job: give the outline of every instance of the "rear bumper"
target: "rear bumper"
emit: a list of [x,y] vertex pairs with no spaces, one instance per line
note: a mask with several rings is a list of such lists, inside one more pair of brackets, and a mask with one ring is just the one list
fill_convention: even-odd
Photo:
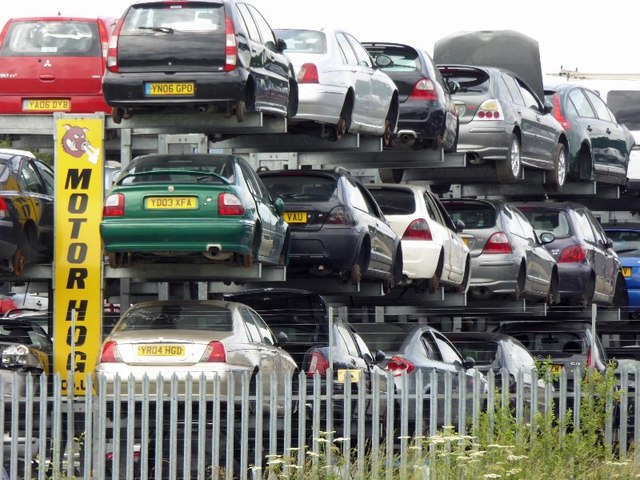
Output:
[[572,299],[584,297],[591,273],[591,270],[589,266],[580,264],[573,264],[559,263],[558,266],[560,292],[560,296],[563,301],[570,298]]
[[298,84],[298,109],[296,115],[291,120],[292,122],[301,121],[314,121],[332,124],[336,124],[341,113],[346,95],[346,89],[333,86],[329,86],[318,84]]
[[517,286],[517,279],[520,263],[516,259],[511,256],[496,254],[498,255],[482,255],[478,257],[473,257],[471,263],[471,270],[472,274],[469,283],[469,290],[470,294],[477,296],[480,291],[485,292],[483,296],[489,293],[499,294],[514,293]]
[[468,123],[460,123],[457,150],[460,153],[472,153],[477,154],[480,158],[490,160],[505,160],[509,151],[511,142],[511,130],[510,126],[502,122],[476,122],[472,121]]
[[437,268],[441,250],[441,246],[431,241],[410,241],[402,240],[401,243],[403,259],[403,275],[410,279],[430,279],[435,275]]
[[338,270],[350,269],[355,263],[361,239],[359,234],[350,229],[332,228],[309,232],[291,231],[291,252],[289,258],[289,265],[309,267],[319,265]]
[[445,132],[445,115],[444,110],[431,102],[408,102],[400,104],[398,130],[411,130],[415,132],[418,140],[431,140],[441,138]]

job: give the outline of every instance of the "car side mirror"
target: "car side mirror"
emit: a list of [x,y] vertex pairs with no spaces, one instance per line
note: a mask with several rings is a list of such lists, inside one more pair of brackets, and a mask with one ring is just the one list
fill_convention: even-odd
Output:
[[393,61],[390,56],[389,56],[385,54],[378,54],[375,60],[375,64],[378,68],[382,68],[389,67],[393,65]]
[[284,203],[282,199],[283,198],[277,197],[273,202],[275,208],[278,214],[278,215],[282,216],[284,212]]
[[449,92],[450,94],[454,94],[458,92],[461,88],[459,83],[455,81],[451,80],[448,80],[446,84]]
[[462,220],[458,219],[454,222],[456,233],[460,233],[464,230],[465,226],[465,224]]
[[555,236],[553,233],[549,232],[544,232],[539,235],[539,238],[542,245],[548,244],[554,241],[555,240]]
[[277,38],[276,43],[276,51],[279,53],[281,53],[287,49],[287,45],[285,40],[281,38]]
[[543,106],[542,111],[545,114],[549,114],[553,112],[553,105],[550,103],[546,101],[545,102]]
[[469,369],[475,367],[475,360],[471,357],[469,356],[464,359],[463,364],[462,364],[465,369]]
[[613,246],[613,241],[608,237],[606,237],[604,242],[602,242],[602,245],[606,248],[612,248]]
[[381,350],[376,350],[376,352],[374,354],[374,359],[375,363],[379,363],[386,359],[386,354]]
[[278,345],[283,345],[287,343],[288,343],[288,337],[285,332],[281,331],[279,331],[276,338]]

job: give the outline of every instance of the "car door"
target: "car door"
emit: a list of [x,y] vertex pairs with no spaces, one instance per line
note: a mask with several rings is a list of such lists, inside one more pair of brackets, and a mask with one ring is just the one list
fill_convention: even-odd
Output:
[[25,207],[30,210],[29,216],[35,221],[37,228],[38,242],[35,246],[37,250],[50,250],[53,243],[53,197],[47,191],[44,183],[37,171],[35,163],[29,158],[23,157],[20,168],[18,180],[23,197],[30,199],[23,206],[23,211],[26,212]]
[[[460,282],[464,273],[464,267],[465,259],[464,252],[465,248],[462,240],[454,230],[455,228],[444,208],[436,197],[430,191],[425,191],[423,197],[430,218],[435,224],[433,229],[438,229],[436,233],[441,240],[443,245],[444,255],[443,279],[455,282]],[[432,228],[432,235],[435,233]]]
[[354,102],[352,120],[358,124],[363,125],[371,125],[370,104],[371,89],[369,68],[361,64],[356,53],[344,32],[336,32],[336,41],[343,57],[346,61],[348,71],[351,72],[352,84],[354,92]]
[[544,106],[540,100],[524,82],[517,80],[522,95],[525,101],[525,104],[531,116],[535,119],[534,123],[536,135],[536,150],[537,156],[535,160],[538,164],[542,163],[553,164],[559,137],[561,127],[551,113],[545,112]]
[[[250,308],[244,306],[238,309],[247,328],[251,342],[251,347],[255,352],[255,356],[256,364],[262,376],[262,381],[261,385],[263,394],[267,399],[271,392],[272,379],[271,378],[274,373],[278,374],[279,368],[278,368],[276,351],[274,346],[274,342],[269,330],[265,331],[260,317]],[[236,385],[236,391],[239,391],[239,385]]]
[[518,125],[521,131],[521,155],[522,159],[528,162],[535,161],[540,155],[539,151],[540,147],[538,137],[538,127],[535,112],[528,108],[523,97],[519,86],[514,77],[504,72],[500,72],[500,78],[502,82],[502,87],[503,94],[511,104],[511,109],[514,113]]
[[585,89],[584,91],[588,99],[595,110],[597,117],[596,124],[596,128],[601,137],[601,147],[600,155],[601,165],[595,165],[597,170],[603,169],[608,173],[614,173],[624,175],[626,174],[629,153],[624,129],[619,125],[603,100],[593,92]]
[[603,257],[603,263],[604,271],[602,272],[604,291],[607,296],[613,296],[615,292],[615,285],[620,265],[618,257],[616,253],[613,249],[600,223],[595,218],[589,210],[585,210],[586,216],[591,227],[594,233],[596,244]]
[[40,247],[47,247],[43,249],[53,248],[54,212],[54,193],[55,187],[53,171],[45,164],[33,158],[30,162],[40,179],[40,191],[37,195],[43,207],[43,211],[39,226],[41,238],[40,239]]
[[513,209],[513,213],[520,224],[525,237],[532,248],[535,260],[528,272],[527,277],[535,284],[535,288],[539,293],[543,294],[549,291],[553,267],[555,261],[551,255],[541,243],[533,227],[524,215],[520,211]]
[[607,273],[608,268],[607,265],[608,261],[605,248],[599,243],[588,212],[585,208],[575,208],[573,211],[575,221],[574,226],[578,231],[584,246],[587,251],[587,261],[593,270],[595,275],[595,296],[601,299],[608,294],[610,288],[607,284],[611,281]]
[[588,138],[594,162],[594,167],[608,164],[605,151],[607,147],[607,135],[604,130],[603,126],[603,122],[598,119],[593,105],[586,96],[586,91],[580,88],[576,88],[571,90],[568,94],[567,108],[573,107],[577,111],[578,117],[578,122]]

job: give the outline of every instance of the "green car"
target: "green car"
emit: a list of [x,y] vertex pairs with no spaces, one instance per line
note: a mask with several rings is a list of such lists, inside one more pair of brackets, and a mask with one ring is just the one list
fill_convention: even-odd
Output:
[[123,170],[109,192],[105,201],[100,229],[105,252],[112,267],[128,266],[134,263],[184,261],[227,261],[247,267],[256,262],[284,266],[288,261],[289,229],[282,215],[284,206],[281,199],[272,200],[259,177],[242,157],[230,155],[206,154],[153,154],[136,157]]

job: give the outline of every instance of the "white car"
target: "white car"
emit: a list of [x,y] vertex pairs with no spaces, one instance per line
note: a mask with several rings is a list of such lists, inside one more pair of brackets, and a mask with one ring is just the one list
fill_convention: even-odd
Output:
[[366,186],[375,199],[394,231],[402,238],[401,242],[403,257],[403,276],[420,288],[426,285],[432,293],[441,285],[451,287],[460,292],[466,292],[470,276],[470,251],[458,233],[465,227],[461,222],[453,222],[437,197],[427,187],[403,184],[371,184]]
[[397,126],[399,111],[398,89],[389,76],[377,68],[366,49],[348,32],[325,28],[317,30],[295,29],[283,29],[275,30],[276,35],[288,44],[285,52],[290,59],[297,75],[299,103],[296,115],[290,121],[291,125],[313,126],[318,122],[329,126],[325,132],[327,136],[337,140],[347,133],[360,133],[383,137],[387,145]]

